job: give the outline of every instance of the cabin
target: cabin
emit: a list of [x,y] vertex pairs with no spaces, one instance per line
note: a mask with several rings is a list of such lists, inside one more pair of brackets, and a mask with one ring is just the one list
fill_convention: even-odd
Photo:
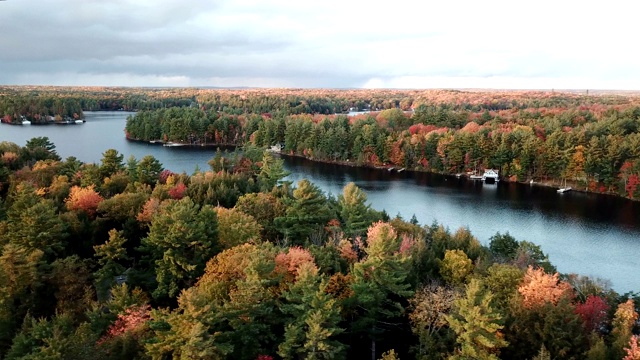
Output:
[[499,170],[491,169],[486,169],[485,168],[483,176],[482,174],[482,180],[486,182],[495,182],[499,181]]

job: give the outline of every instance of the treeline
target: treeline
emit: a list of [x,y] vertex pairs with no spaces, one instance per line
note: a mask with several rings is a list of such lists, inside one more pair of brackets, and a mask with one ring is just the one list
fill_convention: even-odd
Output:
[[634,199],[640,197],[640,133],[640,105],[582,105],[570,108],[532,108],[477,112],[453,109],[444,104],[430,105],[422,104],[410,113],[396,108],[350,117],[342,115],[308,115],[272,116],[252,114],[235,115],[192,108],[174,108],[139,113],[129,118],[126,127],[127,137],[146,141],[157,140],[195,144],[252,144],[262,147],[281,145],[284,153],[322,161],[346,162],[363,166],[392,167],[449,174],[462,174],[480,172],[486,168],[498,169],[502,178],[514,181],[533,181],[557,185],[566,182],[576,189],[612,193]]
[[250,145],[241,153],[214,156],[207,171],[196,170],[192,175],[172,173],[151,156],[126,159],[115,150],[106,150],[100,163],[84,164],[71,157],[62,161],[47,138],[33,138],[23,148],[13,143],[0,142],[0,357],[7,359],[57,358],[62,359],[161,359],[170,358],[241,359],[357,358],[480,359],[617,359],[638,356],[637,296],[616,294],[604,281],[576,275],[560,275],[537,245],[498,232],[485,247],[464,228],[452,233],[437,224],[425,226],[369,208],[366,194],[351,182],[338,197],[327,196],[306,179],[293,186],[284,180],[283,162]]
[[515,109],[558,107],[568,108],[580,105],[604,104],[609,105],[625,105],[631,101],[631,97],[611,94],[595,96],[587,96],[575,93],[515,92],[482,92],[447,90],[338,90],[316,89],[209,89],[187,88],[121,88],[99,87],[54,87],[32,86],[8,87],[0,87],[0,118],[7,123],[19,123],[25,119],[35,123],[43,123],[83,118],[83,111],[121,110],[130,111],[152,110],[173,107],[196,107],[203,110],[220,112],[232,115],[255,114],[267,114],[275,116],[301,114],[320,114],[327,115],[366,110],[376,111],[397,108],[407,112],[423,104],[442,106],[450,110],[475,112],[487,110],[492,111]]

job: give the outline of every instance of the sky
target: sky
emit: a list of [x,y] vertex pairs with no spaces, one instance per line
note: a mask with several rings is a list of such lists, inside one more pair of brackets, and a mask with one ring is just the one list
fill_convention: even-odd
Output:
[[637,20],[640,3],[627,0],[592,1],[546,0],[495,1],[491,0],[385,1],[325,0],[321,1],[255,0],[172,1],[168,0],[0,0],[0,85],[16,85],[230,87],[363,88],[605,89],[618,90],[640,90],[640,48],[637,43],[640,30]]

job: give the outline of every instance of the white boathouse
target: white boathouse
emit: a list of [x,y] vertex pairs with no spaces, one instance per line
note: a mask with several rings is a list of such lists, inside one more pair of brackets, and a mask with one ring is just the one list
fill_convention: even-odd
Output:
[[482,180],[486,182],[487,180],[490,182],[496,181],[495,182],[499,181],[499,170],[491,169],[486,169],[485,168],[483,176],[482,174]]

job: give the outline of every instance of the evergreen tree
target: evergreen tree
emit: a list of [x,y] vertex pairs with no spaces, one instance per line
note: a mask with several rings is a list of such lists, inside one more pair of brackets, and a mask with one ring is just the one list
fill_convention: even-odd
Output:
[[341,358],[345,349],[344,345],[335,340],[335,336],[344,331],[337,326],[341,319],[340,314],[340,309],[335,300],[326,292],[327,282],[318,275],[318,271],[312,263],[305,263],[298,268],[298,275],[295,282],[284,295],[286,302],[280,306],[282,313],[290,316],[285,326],[284,341],[279,345],[278,354],[285,359],[330,359]]
[[338,204],[339,214],[344,226],[345,234],[350,237],[354,237],[364,235],[371,222],[370,211],[370,206],[366,204],[367,198],[366,193],[359,188],[352,181],[343,187],[343,194],[338,196]]
[[148,236],[143,239],[143,248],[151,257],[155,266],[155,272],[158,286],[153,293],[154,297],[159,298],[167,296],[173,298],[184,288],[193,284],[202,273],[206,262],[217,252],[217,223],[215,210],[210,206],[206,205],[201,208],[188,197],[176,201],[169,201],[151,221]]
[[293,199],[292,204],[288,207],[284,216],[276,218],[274,221],[276,227],[285,237],[289,241],[293,244],[303,244],[314,233],[324,233],[324,227],[331,218],[331,214],[326,200],[321,191],[317,186],[310,183],[306,178],[298,182],[298,186],[293,192]]
[[489,291],[483,289],[479,280],[473,279],[466,287],[465,296],[454,301],[454,309],[453,314],[446,316],[451,328],[457,335],[457,341],[460,346],[451,359],[499,359],[499,349],[508,345],[499,331],[504,327],[500,324],[502,317],[493,307],[491,303],[493,296]]

